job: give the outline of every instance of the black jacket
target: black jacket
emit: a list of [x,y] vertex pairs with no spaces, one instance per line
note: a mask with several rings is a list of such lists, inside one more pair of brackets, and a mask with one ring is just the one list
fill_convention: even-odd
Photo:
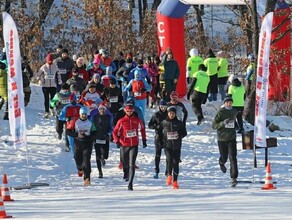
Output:
[[97,114],[93,116],[92,122],[96,129],[96,134],[95,138],[99,140],[109,140],[109,136],[111,135],[113,127],[112,129],[112,127],[111,116],[107,114],[102,115],[98,114]]
[[160,129],[161,123],[161,122],[167,118],[167,111],[163,112],[160,109],[158,112],[154,113],[154,114],[151,118],[148,124],[148,128],[151,129],[155,129],[157,135],[161,135],[162,133],[161,134],[162,129]]
[[174,150],[180,149],[182,145],[182,138],[184,138],[187,134],[186,128],[183,122],[181,121],[176,117],[173,119],[172,120],[167,117],[167,119],[163,120],[161,125],[163,136],[163,147],[168,148]]

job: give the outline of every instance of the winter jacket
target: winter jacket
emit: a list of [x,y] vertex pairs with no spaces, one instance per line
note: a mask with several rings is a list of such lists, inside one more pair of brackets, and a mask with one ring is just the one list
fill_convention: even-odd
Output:
[[217,74],[218,69],[219,65],[218,61],[216,57],[208,57],[208,58],[204,60],[204,64],[207,68],[206,74],[207,72],[208,76],[212,76],[216,74]]
[[62,81],[61,83],[63,83],[67,81],[69,77],[70,72],[71,72],[74,67],[74,63],[72,59],[68,57],[66,59],[62,59],[62,57],[59,57],[52,62],[56,65],[57,65]]
[[146,99],[147,95],[146,92],[150,92],[151,88],[150,87],[146,80],[144,78],[140,77],[139,79],[134,79],[130,81],[126,87],[125,86],[124,92],[129,91],[132,87],[132,92],[135,99],[137,100],[141,100]]
[[56,82],[56,78],[59,85],[63,84],[62,83],[61,77],[59,73],[58,67],[54,63],[50,65],[46,63],[40,69],[37,74],[37,79],[42,87],[57,87]]
[[182,145],[182,138],[184,138],[187,134],[186,128],[183,122],[181,121],[176,117],[173,119],[169,119],[167,116],[167,119],[163,120],[161,124],[162,133],[163,135],[163,146],[164,148],[168,148],[174,150],[180,149]]
[[92,120],[91,120],[94,125],[96,129],[96,143],[105,144],[105,141],[110,139],[109,138],[109,137],[112,133],[113,128],[111,116],[107,114],[100,115],[99,113],[94,116],[93,116]]
[[171,80],[178,79],[180,74],[180,71],[177,61],[173,60],[167,60],[163,63],[164,65],[164,80]]
[[144,64],[144,67],[147,71],[150,78],[151,83],[153,84],[157,84],[158,68],[155,63],[151,63],[147,64]]
[[191,92],[194,90],[198,92],[205,93],[205,95],[208,91],[208,88],[210,80],[210,78],[205,71],[199,70],[201,71],[197,71],[194,75],[194,80],[192,82],[191,86],[189,88],[187,97],[188,96],[190,96]]
[[78,120],[79,116],[79,111],[82,106],[83,105],[77,104],[71,104],[73,103],[66,105],[61,111],[60,115],[58,117],[59,120],[62,121],[66,121],[66,129],[74,129],[75,127],[75,122]]
[[162,135],[161,131],[163,130],[161,129],[160,128],[162,121],[166,119],[167,117],[167,111],[164,112],[160,110],[155,113],[154,114],[151,118],[148,124],[148,128],[151,129],[155,129],[157,135]]
[[191,79],[192,78],[194,77],[194,73],[198,71],[199,70],[198,68],[200,64],[203,64],[203,59],[199,56],[193,56],[189,58],[188,57],[187,64],[187,69],[188,75]]
[[[212,128],[215,129],[217,129],[217,137],[218,141],[226,141],[235,140],[236,138],[235,122],[238,111],[237,110],[233,108],[231,109],[227,109],[223,106],[224,107],[220,108],[216,115],[212,124]],[[230,119],[228,122],[228,123],[224,120],[226,119]]]
[[237,78],[232,81],[232,85],[229,86],[228,90],[228,94],[231,94],[232,96],[233,102],[233,106],[236,107],[244,107],[245,101],[245,88]]
[[218,78],[228,77],[228,60],[225,58],[220,58],[218,62],[218,73],[217,71],[218,75]]
[[23,84],[23,88],[24,90],[30,86],[30,81],[33,76],[33,72],[30,66],[27,64],[22,63],[22,74]]
[[129,117],[130,116],[126,115],[123,118],[118,121],[115,127],[113,132],[113,136],[114,142],[118,143],[118,142],[124,147],[134,146],[138,146],[139,144],[138,129],[140,129],[143,142],[144,141],[146,141],[146,137],[145,128],[141,120],[137,117],[133,115]]
[[120,89],[117,87],[113,88],[109,87],[107,88],[105,88],[102,96],[101,97],[104,101],[106,98],[106,100],[109,104],[109,108],[112,113],[116,113],[121,107],[123,103],[123,97]]
[[[80,68],[76,67],[78,72],[78,77],[82,78],[86,84],[87,84],[90,79],[89,80],[89,75],[88,70],[87,72],[84,68]],[[68,80],[69,79],[73,77],[73,76],[72,72],[70,72]]]
[[85,90],[86,86],[86,85],[85,81],[80,77],[78,76],[74,76],[70,78],[65,82],[70,86],[73,84],[75,84],[77,86],[77,90],[81,93]]
[[107,86],[108,88],[110,84],[110,80],[112,79],[115,79],[116,81],[116,86],[118,86],[118,83],[116,77],[112,74],[108,75],[105,75],[101,77],[101,84],[106,88]]
[[245,79],[249,81],[252,81],[255,75],[256,70],[256,66],[255,62],[251,62],[248,67],[247,70],[246,78]]
[[8,86],[7,82],[8,84],[7,77],[7,71],[4,69],[0,69],[0,96],[4,98],[6,101],[8,97]]
[[50,102],[50,106],[56,109],[57,113],[59,114],[64,107],[69,104],[70,104],[70,100],[69,100],[71,93],[70,91],[64,91],[62,90],[58,93],[56,93],[52,100]]
[[143,68],[136,66],[138,67],[133,68],[130,72],[128,76],[127,81],[129,82],[135,78],[134,75],[135,71],[138,70],[139,70],[141,74],[141,78],[146,80],[149,84],[151,80],[150,79],[148,72],[145,68]]
[[[74,138],[75,139],[82,142],[87,142],[89,143],[94,141],[96,137],[96,129],[94,125],[89,119],[83,120],[79,118],[75,123],[75,135],[73,132],[73,134],[71,133]],[[87,145],[88,147],[92,147],[92,145]],[[68,135],[70,134],[69,132]]]

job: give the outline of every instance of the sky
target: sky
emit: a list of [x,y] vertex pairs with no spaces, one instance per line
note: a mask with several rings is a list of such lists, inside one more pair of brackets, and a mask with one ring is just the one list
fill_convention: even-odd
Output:
[[[91,187],[84,187],[82,178],[77,176],[77,171],[72,155],[64,151],[64,143],[56,138],[54,117],[43,119],[44,109],[41,88],[33,84],[31,101],[26,108],[27,146],[16,150],[10,143],[9,128],[8,121],[3,121],[3,110],[0,111],[0,159],[1,177],[5,172],[8,177],[8,185],[13,188],[9,191],[14,202],[5,202],[4,206],[7,215],[11,215],[17,219],[147,219],[291,219],[292,169],[291,163],[292,151],[292,122],[290,117],[281,116],[273,117],[269,115],[268,119],[280,126],[281,131],[267,132],[269,137],[277,137],[278,147],[268,149],[269,157],[274,185],[278,189],[270,190],[263,190],[266,173],[264,162],[265,156],[263,149],[257,149],[257,168],[253,168],[253,150],[243,150],[241,136],[237,135],[238,149],[239,183],[236,188],[230,188],[229,161],[226,165],[228,170],[225,175],[220,171],[218,163],[218,151],[216,133],[210,126],[217,109],[223,104],[219,101],[205,104],[203,110],[206,119],[201,126],[196,126],[196,118],[188,101],[183,101],[190,113],[187,124],[188,135],[183,141],[182,153],[178,181],[180,189],[174,190],[170,187],[165,185],[165,155],[162,156],[159,179],[153,179],[154,169],[154,131],[147,129],[148,147],[144,149],[140,146],[137,161],[138,168],[134,181],[134,191],[127,191],[127,183],[123,181],[122,171],[118,169],[119,157],[119,151],[113,143],[110,147],[110,155],[103,170],[104,178],[99,180],[93,150],[92,159]],[[45,183],[50,185],[15,191],[14,187],[22,186],[28,183]],[[158,109],[148,109],[146,115],[147,124],[152,114]],[[245,122],[245,130],[249,131],[253,127]]]

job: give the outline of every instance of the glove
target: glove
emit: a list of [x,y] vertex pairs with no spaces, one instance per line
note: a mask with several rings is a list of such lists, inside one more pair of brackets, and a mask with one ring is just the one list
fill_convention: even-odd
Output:
[[109,141],[112,142],[113,142],[113,136],[111,135],[109,135]]
[[6,68],[6,64],[1,62],[0,63],[0,69],[5,70]]
[[147,147],[147,143],[146,142],[148,141],[144,140],[143,141],[143,148],[146,148]]
[[118,148],[122,147],[121,146],[120,142],[116,142],[116,147]]
[[146,90],[146,88],[141,88],[141,92],[145,92]]
[[108,135],[104,135],[104,139],[108,141],[110,140],[110,136]]
[[69,122],[70,121],[70,117],[69,117],[65,119],[67,120],[65,121]]
[[225,119],[223,122],[224,126],[225,125],[232,122],[234,121],[231,119]]
[[187,100],[190,100],[190,95],[187,95]]

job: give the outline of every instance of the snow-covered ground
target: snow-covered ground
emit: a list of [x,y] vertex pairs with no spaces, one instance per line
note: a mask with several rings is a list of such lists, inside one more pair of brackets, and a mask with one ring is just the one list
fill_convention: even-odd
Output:
[[[219,170],[216,134],[211,127],[212,118],[221,102],[203,105],[206,119],[201,126],[196,126],[196,119],[189,103],[184,102],[189,110],[189,116],[187,124],[188,136],[184,139],[181,159],[179,181],[180,190],[175,190],[165,185],[165,156],[162,157],[160,179],[153,179],[154,157],[153,131],[147,128],[148,147],[144,149],[140,147],[137,162],[140,168],[136,173],[134,183],[134,191],[127,191],[127,183],[123,181],[122,171],[117,168],[119,160],[119,150],[111,143],[110,156],[103,170],[105,178],[99,179],[93,152],[92,159],[92,185],[84,188],[82,178],[78,177],[73,158],[71,154],[64,151],[64,143],[56,138],[54,118],[44,119],[43,97],[40,87],[32,86],[33,91],[31,101],[26,110],[28,141],[27,149],[15,149],[3,140],[10,139],[9,135],[8,121],[2,121],[3,109],[0,113],[1,120],[0,133],[0,159],[1,175],[7,173],[10,186],[18,186],[26,184],[29,170],[29,182],[38,183],[49,183],[48,187],[39,187],[23,190],[9,190],[14,202],[5,202],[6,213],[18,219],[147,219],[292,219],[291,201],[292,185],[292,122],[290,117],[269,117],[283,130],[267,135],[278,138],[278,147],[269,149],[269,158],[271,163],[273,180],[277,189],[265,191],[260,189],[264,184],[259,182],[265,180],[266,170],[264,166],[264,149],[257,150],[257,157],[258,167],[253,169],[253,152],[249,150],[242,150],[241,138],[238,134],[238,148],[239,180],[251,183],[239,183],[236,188],[231,188],[229,183],[230,179],[228,172],[224,174]],[[147,113],[146,122],[156,110],[150,109]],[[251,129],[250,125],[245,125],[246,130]]]

